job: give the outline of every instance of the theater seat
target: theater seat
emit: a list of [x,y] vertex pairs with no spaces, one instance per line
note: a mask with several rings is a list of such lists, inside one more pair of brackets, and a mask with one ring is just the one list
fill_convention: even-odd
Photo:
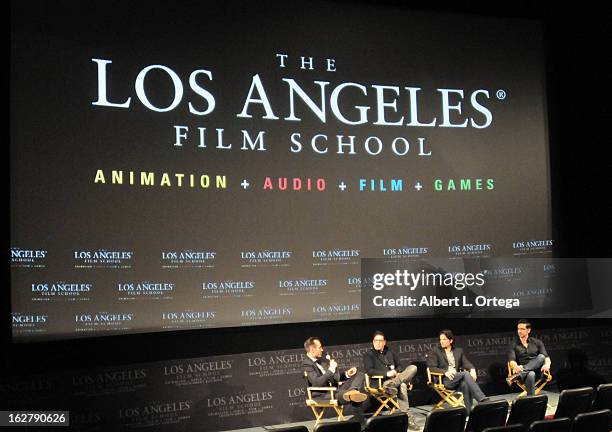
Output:
[[587,413],[581,413],[576,416],[572,426],[572,432],[609,432],[611,423],[611,411],[607,409],[603,410],[595,411]]
[[548,399],[547,395],[526,396],[513,401],[511,408],[509,417],[506,423],[510,425],[515,424],[522,424],[527,428],[535,421],[543,420],[545,416],[547,407]]
[[456,407],[443,410],[432,410],[427,416],[423,432],[463,432],[465,427],[465,421],[467,414],[465,407]]
[[571,426],[571,420],[566,417],[565,418],[561,418],[546,420],[536,421],[532,423],[529,429],[529,432],[570,432]]

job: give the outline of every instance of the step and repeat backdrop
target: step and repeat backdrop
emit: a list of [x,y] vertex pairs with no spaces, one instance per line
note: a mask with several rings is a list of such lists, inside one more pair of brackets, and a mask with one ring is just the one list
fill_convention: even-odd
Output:
[[289,6],[282,2],[152,3],[108,2],[92,4],[71,1],[13,4],[11,21],[10,252],[13,336],[16,341],[52,340],[112,334],[361,318],[361,258],[472,258],[540,256],[551,252],[547,127],[541,30],[536,22],[406,11],[389,6],[320,2]]
[[[70,410],[70,430],[91,432],[115,430],[178,431],[218,431],[294,422],[313,419],[312,413],[305,405],[305,386],[301,364],[305,354],[303,349],[294,348],[281,351],[249,353],[211,357],[185,359],[82,370],[66,367],[63,372],[51,372],[43,376],[15,377],[0,387],[3,399],[11,401],[12,409]],[[612,326],[603,327],[565,328],[537,332],[534,328],[534,335],[543,341],[552,360],[552,371],[555,381],[551,388],[558,389],[592,386],[612,381]],[[488,395],[508,393],[519,389],[509,390],[504,379],[506,375],[507,348],[516,335],[511,331],[503,333],[456,336],[455,344],[461,346],[478,371],[478,381]],[[439,343],[436,335],[423,339],[390,341],[389,346],[398,352],[403,365],[415,364],[419,369],[410,398],[412,406],[435,403],[438,399],[426,385],[425,355]],[[337,359],[341,367],[362,366],[362,356],[371,344],[325,346],[325,335],[319,335],[327,353]],[[294,345],[299,347],[303,341],[299,340]]]

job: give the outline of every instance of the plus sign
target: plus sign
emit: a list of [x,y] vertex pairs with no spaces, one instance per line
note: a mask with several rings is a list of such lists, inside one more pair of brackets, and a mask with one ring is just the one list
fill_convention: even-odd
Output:
[[347,185],[342,181],[339,185],[338,187],[343,191],[347,188]]
[[248,181],[245,178],[240,185],[244,188],[242,189],[247,189],[250,185]]
[[423,186],[422,186],[420,182],[416,182],[415,187],[414,185],[415,189],[417,189],[419,191],[421,190]]

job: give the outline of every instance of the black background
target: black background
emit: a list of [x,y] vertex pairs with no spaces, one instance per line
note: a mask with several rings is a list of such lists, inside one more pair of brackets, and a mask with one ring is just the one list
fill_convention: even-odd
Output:
[[[609,44],[610,39],[609,12],[583,3],[561,10],[527,2],[508,2],[494,5],[478,2],[454,2],[452,6],[439,6],[432,9],[437,11],[507,17],[529,18],[543,22],[546,48],[550,146],[553,237],[556,241],[556,255],[566,257],[610,257],[612,248],[609,224],[611,205],[608,177],[612,167],[609,160],[610,88],[608,80]],[[440,323],[432,320],[410,320],[342,322],[197,331],[98,338],[86,340],[15,345],[10,344],[9,290],[3,289],[4,333],[7,350],[3,350],[2,371],[45,372],[49,367],[61,368],[77,361],[82,367],[243,352],[270,350],[298,346],[304,338],[312,334],[325,335],[327,344],[362,342],[368,340],[373,328],[384,327],[392,338],[424,336],[437,332]],[[452,327],[457,334],[482,332],[483,325],[489,331],[501,331],[514,327],[514,320],[478,320],[459,319],[445,321],[445,327]],[[538,328],[546,328],[609,324],[607,320],[541,320],[534,323]],[[33,16],[52,17],[59,3],[25,3],[21,7],[32,7]],[[432,10],[430,5],[399,2],[382,2],[380,7],[404,7],[420,10]],[[112,2],[104,2],[109,24],[119,25],[124,18],[112,16]],[[75,16],[72,23],[75,32],[88,25]],[[133,8],[155,7],[154,3],[137,2]],[[341,2],[348,8],[355,3]],[[5,288],[9,286],[7,276]]]

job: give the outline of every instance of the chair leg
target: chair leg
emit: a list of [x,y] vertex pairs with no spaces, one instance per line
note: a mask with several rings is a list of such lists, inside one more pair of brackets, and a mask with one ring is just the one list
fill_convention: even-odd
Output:
[[319,424],[324,413],[325,409],[323,408],[319,411],[316,410],[316,408],[311,406],[311,408],[314,414],[316,419],[315,424],[315,426]]
[[335,406],[333,407],[336,412],[337,416],[338,414],[337,420],[340,421],[344,421],[345,419],[344,415],[343,414],[343,407],[339,407]]

